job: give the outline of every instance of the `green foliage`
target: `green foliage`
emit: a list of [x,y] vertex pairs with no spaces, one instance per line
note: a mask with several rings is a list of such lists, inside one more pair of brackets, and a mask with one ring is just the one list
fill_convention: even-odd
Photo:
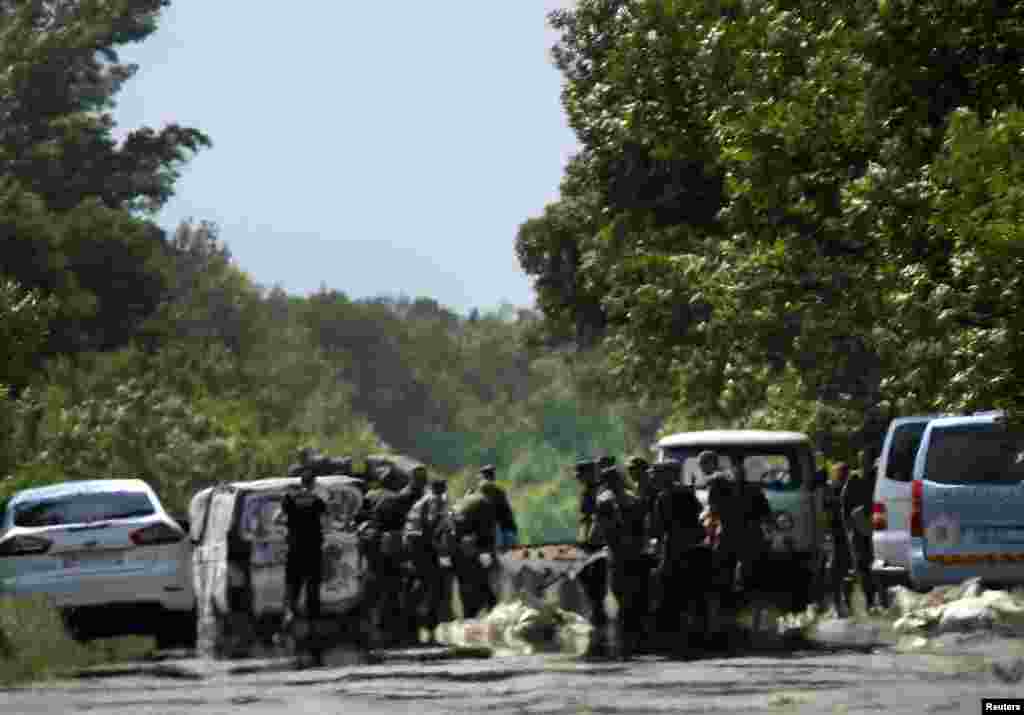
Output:
[[171,124],[159,130],[145,127],[129,131],[122,141],[114,139],[113,98],[138,68],[118,62],[117,47],[145,39],[155,30],[158,14],[168,0],[130,0],[115,3],[60,0],[53,2],[0,2],[0,66],[7,68],[0,78],[0,252],[4,257],[4,272],[25,286],[55,297],[59,302],[47,346],[47,354],[107,349],[125,344],[158,305],[167,286],[168,263],[163,232],[143,216],[160,208],[171,196],[181,165],[195,152],[211,143],[200,131]]
[[1024,93],[1020,67],[1024,13],[1021,3],[983,4],[935,0],[917,3],[807,2],[580,0],[572,9],[552,13],[551,25],[562,34],[553,56],[565,79],[562,104],[583,148],[566,169],[561,200],[522,226],[517,243],[523,268],[536,279],[545,317],[555,334],[596,298],[607,323],[601,348],[610,358],[609,379],[623,393],[669,396],[676,402],[676,421],[703,424],[784,425],[812,430],[823,447],[848,452],[877,441],[888,417],[912,410],[1024,406],[1018,377],[1020,329],[1015,320],[1019,196],[1017,107]]
[[43,597],[27,597],[13,598],[0,596],[0,685],[8,686],[55,677],[66,676],[79,669],[102,664],[138,660],[155,652],[155,642],[153,638],[134,636],[100,640],[87,644],[77,642],[67,633],[58,610]]

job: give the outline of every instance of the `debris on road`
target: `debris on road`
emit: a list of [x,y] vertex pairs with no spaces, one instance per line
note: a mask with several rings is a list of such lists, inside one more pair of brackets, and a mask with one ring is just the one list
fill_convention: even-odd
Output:
[[592,627],[581,614],[561,609],[553,604],[532,600],[517,599],[500,604],[482,618],[445,623],[438,627],[436,637],[438,642],[457,647],[476,646],[488,647],[501,654],[517,654],[526,655],[545,652],[583,655],[589,646]]
[[926,594],[918,594],[903,587],[898,586],[891,589],[893,606],[892,615],[896,617],[893,627],[897,632],[930,635],[953,632],[967,632],[981,630],[995,630],[1007,635],[1024,635],[1024,593],[1001,590],[985,590],[979,579],[971,579],[958,586],[938,588]]

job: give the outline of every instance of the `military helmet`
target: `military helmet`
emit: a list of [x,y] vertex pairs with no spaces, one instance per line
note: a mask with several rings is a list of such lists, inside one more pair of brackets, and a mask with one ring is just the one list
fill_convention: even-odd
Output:
[[619,472],[618,468],[613,465],[603,468],[600,472],[600,477],[602,482],[607,484],[610,483],[622,483],[622,474]]
[[308,465],[322,458],[321,452],[312,446],[305,446],[298,450],[297,454],[299,463],[302,465]]
[[638,470],[645,471],[649,468],[649,463],[641,457],[637,456],[632,456],[627,460],[626,465],[627,469],[631,471]]

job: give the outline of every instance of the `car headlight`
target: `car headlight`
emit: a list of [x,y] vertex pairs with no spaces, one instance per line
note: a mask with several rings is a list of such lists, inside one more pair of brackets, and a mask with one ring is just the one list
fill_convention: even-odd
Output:
[[783,531],[788,531],[793,529],[794,525],[794,520],[791,514],[784,512],[778,514],[775,520],[775,525],[778,530]]

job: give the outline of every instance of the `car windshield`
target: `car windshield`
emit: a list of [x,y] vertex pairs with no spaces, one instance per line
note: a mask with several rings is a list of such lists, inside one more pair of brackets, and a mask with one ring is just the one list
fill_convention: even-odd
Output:
[[983,424],[936,429],[932,430],[925,466],[925,478],[932,481],[950,484],[993,483],[1015,484],[1024,480],[1024,434],[1008,431],[998,424]]
[[786,446],[723,447],[705,446],[696,447],[686,446],[682,447],[667,447],[663,449],[663,458],[677,460],[683,464],[683,482],[701,488],[707,484],[707,476],[702,473],[698,461],[699,454],[706,449],[718,454],[718,469],[735,477],[740,472],[748,483],[760,483],[765,489],[775,491],[787,491],[799,488],[802,482],[799,452],[797,448]]
[[87,493],[64,495],[56,498],[35,500],[14,505],[14,525],[24,527],[58,526],[69,524],[87,523],[152,515],[156,510],[147,494],[139,492],[93,492]]
[[898,481],[910,481],[913,469],[914,460],[928,422],[914,422],[900,425],[894,430],[886,470],[886,478]]

